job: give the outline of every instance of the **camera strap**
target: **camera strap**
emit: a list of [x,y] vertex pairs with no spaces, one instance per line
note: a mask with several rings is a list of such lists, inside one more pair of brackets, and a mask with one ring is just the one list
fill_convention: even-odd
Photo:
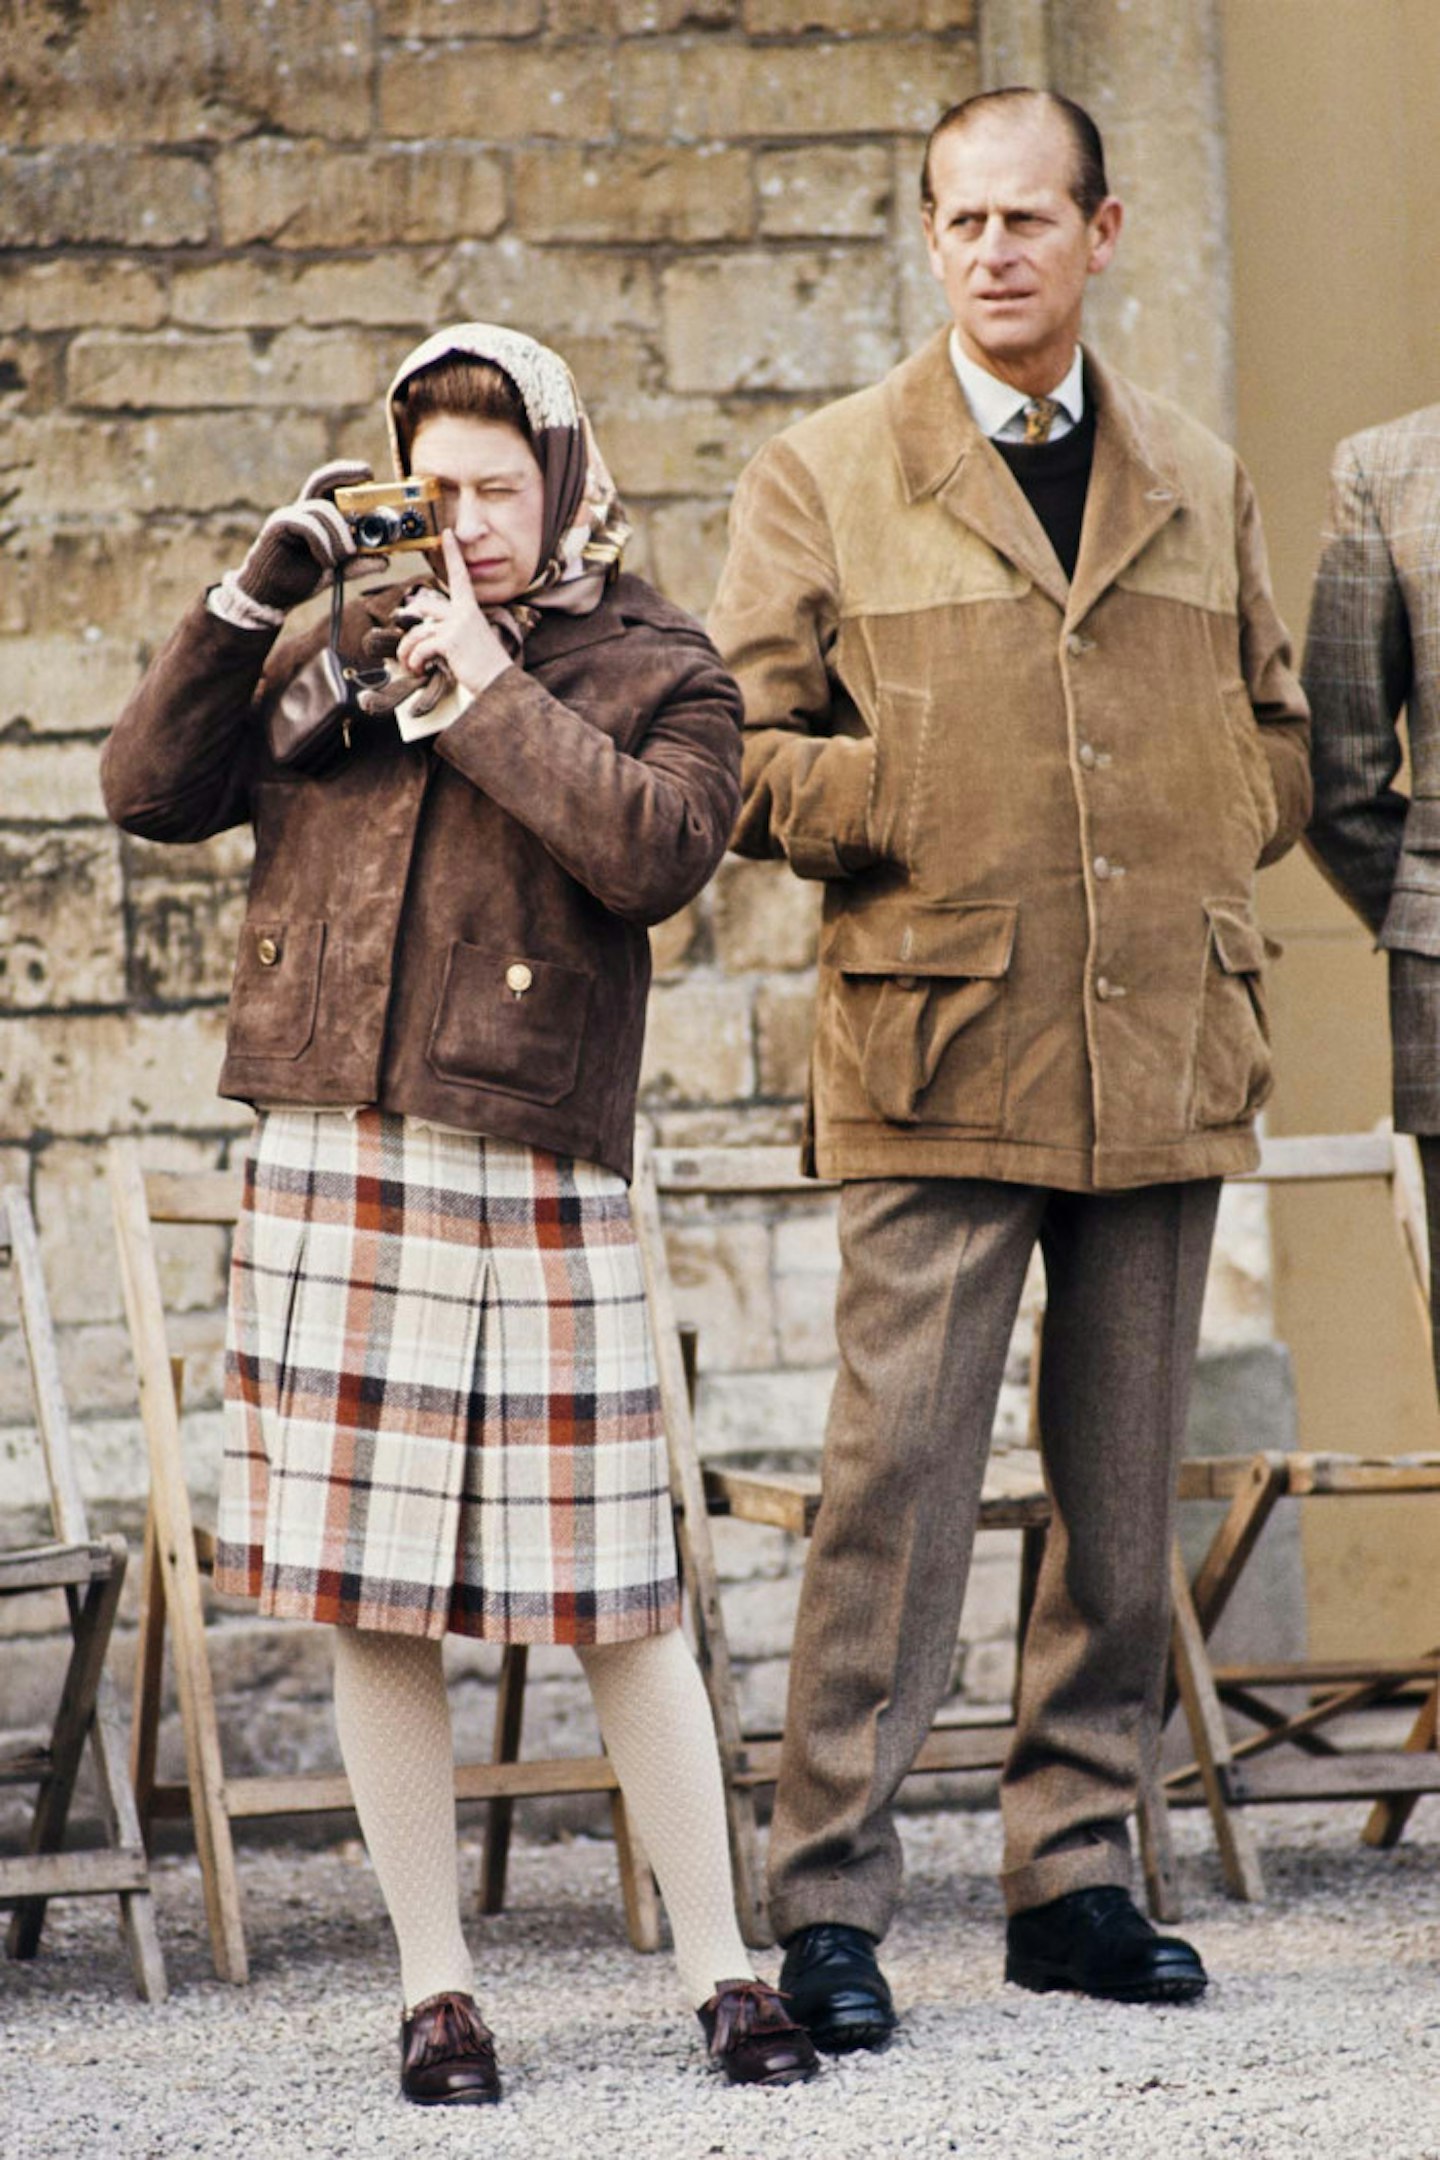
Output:
[[350,720],[365,717],[360,697],[361,690],[378,688],[389,680],[386,666],[363,666],[347,664],[342,657],[340,647],[345,587],[343,566],[337,565],[333,571],[329,631],[329,651],[332,676],[343,698],[345,709],[342,730],[346,750],[350,748]]
[[345,666],[340,653],[340,639],[344,600],[344,579],[342,566],[338,564],[333,569],[328,641],[332,679],[343,692],[344,715],[340,723],[345,749],[351,748],[351,719],[358,715],[357,694],[351,670]]

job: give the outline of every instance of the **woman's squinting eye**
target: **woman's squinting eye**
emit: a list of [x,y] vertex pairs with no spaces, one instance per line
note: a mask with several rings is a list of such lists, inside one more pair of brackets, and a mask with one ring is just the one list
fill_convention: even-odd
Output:
[[[511,497],[521,492],[522,482],[507,479],[477,483],[476,491],[487,499]],[[451,501],[463,492],[463,484],[447,479],[433,476],[443,499]]]

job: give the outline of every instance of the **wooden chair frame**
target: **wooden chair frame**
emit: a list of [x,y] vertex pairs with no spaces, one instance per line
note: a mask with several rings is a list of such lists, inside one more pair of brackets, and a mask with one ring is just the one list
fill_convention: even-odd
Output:
[[[1269,1518],[1282,1499],[1310,1500],[1440,1493],[1440,1456],[1381,1457],[1296,1454],[1257,1454],[1229,1491],[1230,1506],[1192,1580],[1176,1566],[1168,1711],[1178,1698],[1184,1707],[1196,1759],[1166,1776],[1164,1791],[1172,1804],[1204,1802],[1212,1817],[1227,1885],[1239,1897],[1263,1897],[1263,1874],[1243,1811],[1247,1803],[1373,1797],[1362,1835],[1373,1846],[1396,1843],[1421,1793],[1440,1790],[1440,1753],[1436,1753],[1436,1712],[1440,1691],[1440,1651],[1415,1658],[1318,1659],[1212,1664],[1207,1645]],[[1428,1342],[1430,1329],[1428,1244],[1422,1175],[1415,1141],[1382,1125],[1370,1133],[1266,1138],[1252,1183],[1307,1184],[1368,1180],[1386,1183]],[[1418,1712],[1402,1748],[1340,1747],[1322,1728],[1343,1716],[1393,1700],[1419,1684],[1423,1692]],[[1304,1690],[1307,1706],[1291,1712],[1265,1700],[1265,1689]],[[1223,1472],[1209,1497],[1226,1497],[1227,1467],[1223,1457],[1214,1466],[1186,1463],[1187,1478],[1204,1467]],[[1232,1739],[1226,1709],[1260,1729],[1242,1740]]]
[[[105,1665],[126,1571],[127,1549],[122,1537],[92,1538],[81,1494],[33,1218],[23,1190],[0,1190],[0,1264],[13,1266],[56,1542],[0,1555],[0,1595],[61,1588],[68,1607],[72,1649],[50,1740],[42,1746],[9,1752],[0,1763],[0,1783],[36,1783],[39,1788],[25,1856],[0,1858],[0,1905],[13,1907],[6,1939],[9,1956],[27,1960],[38,1952],[49,1897],[115,1895],[138,1993],[149,2003],[164,2000],[168,1985],[156,1927],[148,1864]],[[90,1849],[62,1850],[77,1777],[88,1741],[97,1778],[107,1843]]]
[[[349,1809],[353,1804],[348,1781],[342,1774],[274,1773],[232,1778],[224,1770],[207,1640],[201,1575],[213,1567],[214,1535],[195,1524],[185,1472],[179,1366],[171,1357],[153,1230],[155,1223],[230,1227],[238,1214],[242,1188],[239,1173],[145,1173],[135,1140],[122,1137],[109,1145],[109,1172],[125,1305],[149,1460],[150,1492],[144,1552],[132,1741],[134,1782],[140,1822],[147,1836],[155,1820],[189,1815],[199,1853],[215,1971],[223,1980],[246,1982],[248,1963],[232,1825],[240,1821]],[[653,1949],[659,1942],[658,1905],[650,1870],[626,1816],[613,1766],[606,1755],[517,1761],[525,1668],[524,1649],[507,1649],[503,1657],[492,1762],[456,1766],[456,1799],[489,1801],[503,1828],[498,1838],[499,1865],[489,1849],[482,1864],[480,1908],[499,1911],[504,1895],[503,1841],[515,1798],[603,1792],[611,1805],[628,1933],[635,1948]],[[186,1761],[184,1782],[160,1781],[155,1772],[166,1632],[172,1652]]]

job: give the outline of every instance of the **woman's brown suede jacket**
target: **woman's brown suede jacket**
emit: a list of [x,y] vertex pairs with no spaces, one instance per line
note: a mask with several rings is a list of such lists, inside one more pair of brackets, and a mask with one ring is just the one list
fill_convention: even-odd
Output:
[[[628,1176],[650,966],[646,927],[679,909],[706,883],[724,850],[738,807],[740,695],[698,625],[637,578],[620,576],[590,615],[544,614],[527,641],[524,667],[508,668],[442,735],[406,746],[391,720],[362,724],[339,763],[317,778],[279,767],[269,753],[265,722],[270,702],[324,641],[322,629],[271,648],[271,634],[237,629],[196,604],[156,659],[118,720],[101,759],[105,804],[122,828],[158,841],[193,842],[248,821],[256,839],[248,911],[234,973],[220,1094],[257,1102],[382,1108],[588,1158]],[[349,605],[341,644],[347,652],[399,602],[400,585]]]

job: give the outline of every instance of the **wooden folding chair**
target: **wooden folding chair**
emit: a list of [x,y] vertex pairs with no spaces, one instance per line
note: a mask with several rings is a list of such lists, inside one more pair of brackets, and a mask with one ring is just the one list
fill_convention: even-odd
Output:
[[[49,1897],[116,1895],[137,1989],[150,2003],[164,2000],[167,1980],[156,1928],[147,1859],[104,1666],[125,1575],[128,1550],[121,1536],[91,1537],[78,1479],[33,1219],[23,1190],[0,1190],[0,1264],[14,1268],[37,1422],[49,1490],[54,1543],[0,1553],[0,1597],[61,1588],[67,1605],[73,1646],[49,1742],[0,1757],[0,1783],[36,1783],[39,1789],[25,1857],[0,1857],[0,1905],[13,1907],[6,1948],[17,1959],[32,1958],[39,1947]],[[98,1784],[107,1843],[90,1849],[63,1850],[70,1808],[87,1740]]]
[[[1275,1508],[1282,1499],[1333,1500],[1440,1492],[1440,1456],[1377,1458],[1293,1453],[1258,1453],[1246,1466],[1221,1458],[1187,1465],[1182,1491],[1231,1502],[1192,1580],[1177,1565],[1171,1687],[1166,1707],[1183,1702],[1196,1759],[1165,1778],[1166,1795],[1173,1803],[1204,1802],[1211,1813],[1227,1884],[1239,1897],[1263,1897],[1263,1876],[1243,1809],[1250,1803],[1371,1797],[1375,1802],[1361,1834],[1374,1846],[1395,1843],[1421,1793],[1440,1790],[1435,1713],[1440,1695],[1440,1654],[1334,1661],[1300,1659],[1211,1664],[1207,1645]],[[1414,1140],[1381,1127],[1370,1133],[1266,1138],[1253,1182],[1296,1184],[1369,1179],[1387,1183],[1429,1341],[1429,1274],[1423,1186]],[[1419,1712],[1402,1747],[1368,1748],[1338,1743],[1324,1728],[1415,1690],[1423,1689]],[[1304,1693],[1300,1711],[1270,1699],[1273,1690]],[[1251,1729],[1235,1738],[1226,1710]]]
[[[158,1818],[190,1815],[200,1859],[214,1964],[220,1978],[244,1983],[248,1966],[232,1828],[237,1821],[348,1809],[353,1803],[344,1775],[271,1773],[233,1778],[224,1769],[207,1644],[201,1578],[214,1564],[214,1533],[195,1524],[185,1472],[179,1364],[171,1356],[153,1230],[155,1224],[232,1226],[240,1207],[241,1177],[230,1173],[145,1174],[133,1139],[118,1139],[109,1146],[109,1171],[125,1305],[149,1457],[150,1487],[143,1566],[133,1739],[135,1793],[145,1830]],[[604,1793],[612,1809],[628,1933],[635,1948],[654,1949],[659,1943],[658,1904],[649,1867],[628,1822],[612,1765],[606,1755],[518,1760],[525,1650],[508,1648],[503,1657],[492,1763],[456,1766],[456,1799],[490,1801],[502,1822],[482,1865],[481,1910],[498,1912],[503,1901],[510,1810],[518,1797]],[[156,1777],[156,1749],[167,1624],[172,1651],[186,1761],[184,1783],[163,1782]]]

